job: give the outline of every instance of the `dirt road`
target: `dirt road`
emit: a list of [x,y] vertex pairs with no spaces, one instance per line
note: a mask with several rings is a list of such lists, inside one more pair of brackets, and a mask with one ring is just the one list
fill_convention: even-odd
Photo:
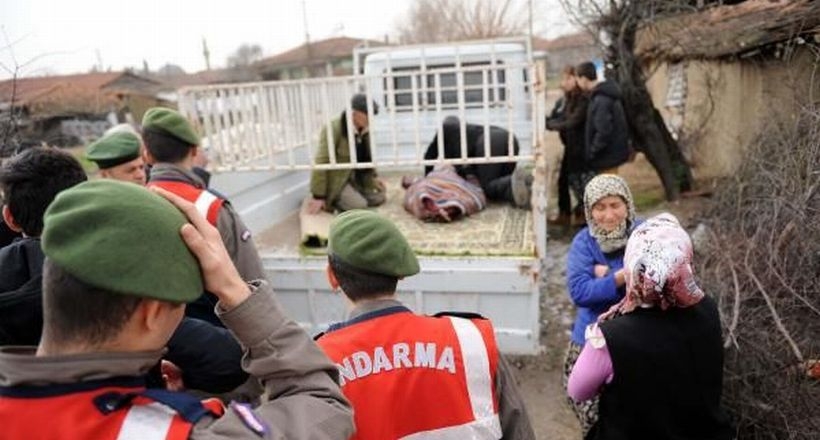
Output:
[[577,421],[567,405],[564,391],[561,382],[561,373],[564,356],[574,312],[565,290],[565,275],[566,257],[570,237],[551,236],[548,248],[548,259],[550,263],[545,273],[546,279],[545,287],[541,297],[541,343],[544,347],[543,353],[537,356],[509,357],[510,361],[518,368],[517,374],[520,388],[538,439],[561,440],[576,440],[581,438]]

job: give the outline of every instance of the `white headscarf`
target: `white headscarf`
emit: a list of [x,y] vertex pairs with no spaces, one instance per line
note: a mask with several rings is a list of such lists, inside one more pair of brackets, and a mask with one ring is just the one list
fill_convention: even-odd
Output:
[[[635,220],[635,209],[630,189],[624,180],[617,175],[607,174],[600,174],[592,179],[585,188],[584,197],[585,214],[590,233],[595,239],[604,253],[609,253],[623,249],[626,245],[630,232]],[[627,215],[624,221],[614,230],[608,232],[596,224],[592,216],[592,208],[595,203],[608,196],[620,196],[627,205]]]

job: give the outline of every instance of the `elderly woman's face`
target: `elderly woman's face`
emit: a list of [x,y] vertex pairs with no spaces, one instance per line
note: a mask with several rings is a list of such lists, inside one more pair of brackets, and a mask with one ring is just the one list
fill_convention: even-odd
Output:
[[598,227],[608,232],[614,231],[627,217],[627,206],[624,200],[619,196],[608,196],[603,198],[594,204],[591,209],[592,220]]

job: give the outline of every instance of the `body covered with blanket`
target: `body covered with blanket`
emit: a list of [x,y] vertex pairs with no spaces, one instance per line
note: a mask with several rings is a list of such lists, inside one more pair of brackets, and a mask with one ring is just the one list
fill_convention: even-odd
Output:
[[440,164],[434,170],[423,177],[412,177],[406,176],[401,183],[406,190],[404,202],[404,208],[413,215],[421,220],[450,222],[475,213],[485,208],[486,204],[486,197],[480,186],[461,177],[450,164]]

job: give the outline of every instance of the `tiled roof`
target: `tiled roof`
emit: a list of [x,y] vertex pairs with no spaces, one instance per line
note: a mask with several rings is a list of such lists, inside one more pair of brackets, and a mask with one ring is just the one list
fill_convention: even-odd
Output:
[[719,6],[689,14],[667,18],[640,31],[635,51],[643,59],[651,59],[678,60],[687,58],[702,59],[716,59],[747,53],[767,45],[780,42],[799,35],[817,32],[820,28],[820,2],[809,0],[748,0],[739,4]]
[[154,96],[160,84],[156,81],[128,72],[101,72],[95,73],[38,77],[19,78],[15,80],[7,80],[0,82],[0,107],[9,107],[12,103],[16,107],[27,106],[31,112],[40,114],[75,113],[99,113],[116,104],[119,94],[134,94]]
[[384,45],[381,42],[347,37],[334,37],[306,44],[305,44],[273,56],[262,59],[256,65],[260,67],[268,67],[285,66],[297,64],[310,64],[317,61],[345,57],[350,57],[356,47],[366,44],[370,46]]
[[105,72],[101,73],[93,73],[70,75],[19,78],[15,81],[7,80],[0,82],[0,102],[10,102],[13,94],[16,105],[23,105],[36,100],[59,89],[70,88],[76,93],[83,93],[98,94],[102,87],[121,76],[123,72]]

